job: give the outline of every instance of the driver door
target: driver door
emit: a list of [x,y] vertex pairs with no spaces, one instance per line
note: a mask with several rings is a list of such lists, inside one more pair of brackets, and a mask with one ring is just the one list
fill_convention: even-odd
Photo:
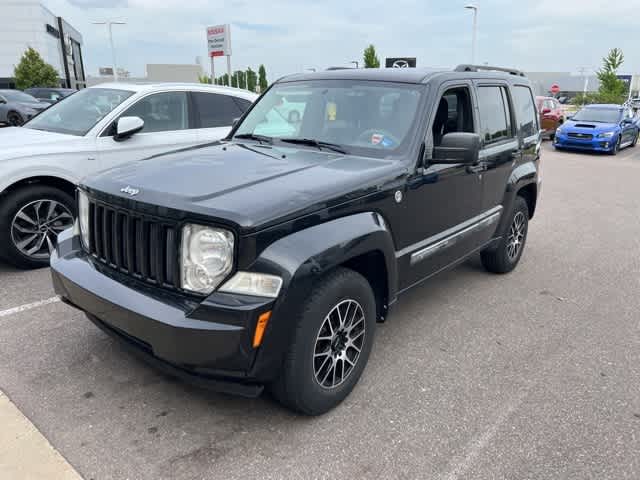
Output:
[[142,98],[120,115],[120,117],[131,116],[140,117],[144,122],[144,126],[141,131],[122,141],[116,141],[114,137],[117,119],[97,138],[97,146],[100,168],[105,169],[111,168],[123,163],[143,159],[151,156],[198,144],[197,130],[192,129],[188,93],[183,91],[153,93]]
[[[398,237],[403,239],[398,256],[401,288],[407,288],[455,262],[477,247],[478,241],[477,225],[481,222],[483,181],[481,169],[460,164],[431,164],[427,161],[425,168],[417,171],[409,180],[406,198],[406,221],[401,227]],[[475,116],[471,82],[456,82],[443,85],[430,113],[430,120],[425,149],[428,157],[432,157],[433,147],[440,145],[444,134],[456,132],[478,133],[478,120]]]

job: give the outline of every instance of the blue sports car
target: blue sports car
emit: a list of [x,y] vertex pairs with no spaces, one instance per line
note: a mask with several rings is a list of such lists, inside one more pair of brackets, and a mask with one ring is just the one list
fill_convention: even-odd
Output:
[[596,104],[585,106],[556,130],[554,145],[557,149],[572,149],[605,152],[615,155],[622,148],[629,146],[635,146],[638,140],[640,129],[638,122],[631,109],[619,105]]

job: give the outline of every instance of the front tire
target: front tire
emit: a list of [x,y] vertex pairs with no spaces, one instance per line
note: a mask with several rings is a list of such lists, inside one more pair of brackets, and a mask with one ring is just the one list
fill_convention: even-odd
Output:
[[335,407],[347,397],[358,381],[366,365],[373,343],[376,324],[376,306],[373,292],[367,280],[355,271],[339,268],[330,274],[317,285],[303,306],[297,321],[297,325],[279,377],[269,388],[278,401],[292,410],[309,415],[320,415]]
[[518,195],[515,200],[507,230],[498,244],[497,248],[481,252],[481,261],[486,270],[490,272],[503,274],[510,272],[516,267],[520,260],[525,246],[528,230],[528,226],[529,212],[527,203],[524,198]]
[[617,139],[615,144],[612,149],[609,153],[614,156],[618,154],[620,150],[621,142],[621,135],[619,135]]
[[24,121],[20,114],[16,112],[10,112],[7,117],[7,123],[11,126],[13,126],[18,127],[23,125]]
[[56,244],[57,234],[73,225],[74,217],[74,199],[68,194],[56,188],[44,185],[32,185],[10,192],[0,204],[0,244],[2,248],[0,252],[0,258],[19,268],[28,269],[47,267],[49,263],[51,250]]

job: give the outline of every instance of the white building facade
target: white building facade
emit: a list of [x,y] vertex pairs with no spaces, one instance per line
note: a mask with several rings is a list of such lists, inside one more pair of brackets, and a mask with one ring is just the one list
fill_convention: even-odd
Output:
[[62,18],[56,16],[50,11],[38,0],[0,0],[0,88],[14,88],[13,75],[14,69],[27,48],[31,47],[38,51],[45,61],[53,66],[57,71],[61,80],[61,86],[73,88],[83,88],[85,84],[85,75],[82,54],[82,35]]

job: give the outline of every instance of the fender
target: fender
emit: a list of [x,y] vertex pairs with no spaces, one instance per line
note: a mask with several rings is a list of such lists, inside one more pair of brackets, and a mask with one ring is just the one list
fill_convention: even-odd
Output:
[[2,178],[0,182],[0,195],[11,186],[19,182],[30,178],[39,177],[54,177],[77,185],[80,179],[75,176],[70,172],[63,169],[41,167],[43,168],[30,168],[32,167],[15,172],[9,177]]
[[[500,219],[494,235],[495,239],[501,237],[508,227],[510,219],[510,214],[517,192],[524,186],[532,184],[537,185],[538,171],[537,165],[533,162],[528,162],[518,166],[511,172],[504,195],[502,204],[504,207],[503,214]],[[495,241],[489,248],[494,248],[498,246]]]
[[390,301],[395,298],[397,287],[397,268],[394,243],[387,225],[382,216],[375,212],[363,212],[340,218],[299,231],[277,241],[265,249],[249,270],[280,275],[283,279],[283,286],[279,297],[274,306],[272,319],[266,330],[263,344],[256,357],[255,365],[259,365],[260,371],[251,372],[255,377],[267,381],[274,378],[290,341],[301,306],[312,290],[315,282],[326,273],[349,260],[364,254],[374,252],[382,253],[386,268],[387,297]]

